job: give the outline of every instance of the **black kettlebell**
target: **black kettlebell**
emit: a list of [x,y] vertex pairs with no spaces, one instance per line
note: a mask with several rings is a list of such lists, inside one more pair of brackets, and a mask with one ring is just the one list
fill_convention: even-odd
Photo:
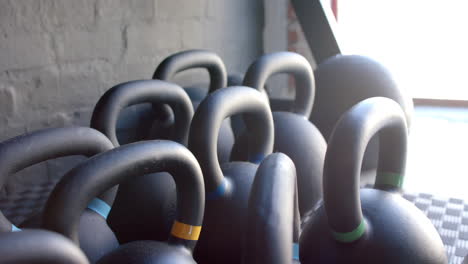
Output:
[[[164,59],[157,68],[152,78],[169,81],[178,73],[187,70],[197,68],[204,68],[208,71],[210,78],[210,84],[208,92],[199,87],[194,87],[184,88],[191,99],[195,110],[206,95],[211,93],[219,89],[227,86],[227,77],[226,68],[221,58],[215,53],[210,51],[193,49],[195,50],[188,50],[176,53]],[[228,162],[233,144],[234,144],[234,136],[229,119],[224,120],[219,132],[217,152],[218,150],[218,156],[221,163]],[[168,116],[170,116],[170,111],[166,111]]]
[[294,219],[299,217],[296,203],[297,199],[296,186],[296,170],[293,162],[289,157],[281,153],[276,153],[268,156],[263,160],[258,169],[253,183],[249,200],[247,220],[247,227],[244,240],[243,257],[243,263],[247,264],[256,263],[285,264],[298,260],[298,255],[294,256],[294,251],[292,246],[294,238],[293,234]]
[[[313,124],[309,122],[308,118],[313,106],[315,90],[313,73],[309,62],[302,56],[296,53],[290,52],[277,52],[262,56],[252,63],[247,72],[244,79],[244,85],[254,88],[266,94],[264,86],[269,77],[276,74],[283,73],[288,73],[295,77],[296,83],[296,94],[293,112],[273,112],[273,116],[275,131],[274,151],[284,153],[292,159],[297,169],[297,173],[299,204],[300,213],[303,215],[312,209],[316,203],[322,196],[322,173],[326,147],[326,142],[320,132]],[[244,131],[244,135],[237,139],[233,148],[232,157],[233,160],[241,160],[245,159],[247,148],[247,135]]]
[[21,232],[16,232],[0,233],[0,263],[17,264],[41,264],[45,263],[52,264],[90,264],[83,252],[68,239],[61,235],[56,233],[44,230],[24,230]]
[[[161,241],[167,239],[176,213],[176,186],[172,176],[164,171],[155,175],[147,175],[130,179],[119,186],[118,192],[108,219],[109,224],[116,234],[120,243],[148,239]],[[193,115],[193,108],[189,98],[182,88],[174,84],[158,80],[139,80],[120,84],[109,89],[100,99],[96,105],[91,120],[91,126],[107,135],[115,146],[119,146],[116,134],[116,123],[120,112],[125,108],[132,105],[144,103],[151,103],[155,105],[168,104],[174,111],[174,122],[170,139],[186,145],[190,123]]]
[[[407,129],[404,112],[395,101],[381,97],[377,97],[364,100],[346,112],[339,120],[331,134],[325,160],[323,184],[324,194],[324,204],[316,210],[302,231],[300,242],[300,260],[302,264],[318,263],[447,263],[444,246],[435,228],[427,217],[415,206],[399,194],[403,181],[406,160],[407,140]],[[372,137],[379,133],[380,142],[378,171],[374,188],[360,189],[360,171],[366,147]]]
[[[54,199],[50,199],[45,207],[44,228],[63,234],[78,245],[78,220],[88,201],[97,194],[115,185],[120,184],[132,178],[140,177],[145,174],[166,171],[172,175],[177,185],[177,215],[167,242],[151,241],[138,241],[127,243],[110,252],[96,263],[146,263],[150,264],[163,263],[195,263],[192,256],[192,251],[195,246],[202,227],[203,215],[205,203],[205,194],[202,172],[195,157],[182,145],[171,141],[157,140],[127,144],[91,158],[65,175],[64,180],[59,183],[51,195]],[[153,230],[160,227],[152,226]],[[128,213],[132,213],[130,207]]]
[[[7,179],[19,171],[25,168],[44,161],[55,158],[74,155],[82,155],[90,157],[99,153],[107,151],[113,148],[112,143],[101,133],[93,129],[85,127],[68,127],[64,128],[53,128],[40,130],[32,133],[19,136],[0,143],[0,187],[3,186]],[[118,246],[118,242],[112,231],[106,224],[106,218],[115,196],[115,188],[104,191],[98,194],[91,200],[87,208],[83,213],[80,219],[79,235],[83,250],[90,260],[99,255],[100,250],[105,249],[111,249]],[[43,213],[31,217],[21,224],[20,227],[33,228],[40,227],[43,216]],[[0,231],[4,232],[19,231],[19,229],[6,219],[4,215],[0,212]]]
[[[273,121],[266,97],[254,89],[247,87],[238,86],[236,87],[229,87],[215,91],[203,100],[199,106],[192,120],[189,137],[189,148],[198,159],[203,172],[207,197],[204,225],[204,230],[194,254],[198,263],[241,263],[242,236],[246,227],[246,219],[249,195],[251,187],[258,165],[264,157],[272,152],[274,138]],[[216,145],[218,134],[222,121],[229,116],[243,113],[246,117],[246,126],[252,137],[249,145],[248,162],[229,162],[220,165],[216,150]]]
[[[329,58],[319,64],[315,71],[316,91],[316,98],[313,110],[310,116],[310,121],[315,124],[327,141],[335,124],[343,113],[356,104],[365,99],[373,97],[385,97],[395,100],[403,109],[407,121],[408,129],[411,124],[411,118],[413,110],[413,102],[411,97],[398,84],[388,69],[382,64],[375,60],[365,56],[357,55],[338,55]],[[361,183],[365,184],[374,182],[376,168],[378,161],[378,138],[374,138],[369,144],[363,163]]]

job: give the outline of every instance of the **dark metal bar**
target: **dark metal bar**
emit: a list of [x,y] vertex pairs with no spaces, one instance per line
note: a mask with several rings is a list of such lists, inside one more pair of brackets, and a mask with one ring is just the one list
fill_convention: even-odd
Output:
[[468,108],[468,101],[466,100],[460,100],[444,99],[424,98],[413,98],[413,102],[415,106],[426,106],[447,107]]
[[327,58],[342,53],[335,34],[336,28],[336,21],[330,6],[326,2],[318,0],[292,0],[292,4],[295,10],[298,20],[301,25],[303,31],[316,62],[318,64]]

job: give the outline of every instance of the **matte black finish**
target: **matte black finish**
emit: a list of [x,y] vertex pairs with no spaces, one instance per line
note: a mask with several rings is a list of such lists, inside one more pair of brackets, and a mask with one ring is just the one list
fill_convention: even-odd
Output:
[[263,160],[258,169],[252,187],[249,202],[247,224],[247,231],[244,238],[243,263],[258,263],[281,264],[291,263],[293,256],[292,248],[293,238],[293,231],[296,195],[296,172],[294,164],[290,158],[281,153],[276,153],[268,156]]
[[[205,200],[205,192],[202,172],[195,157],[183,146],[174,142],[161,140],[134,143],[119,147],[107,152],[93,157],[84,163],[78,166],[64,176],[64,180],[55,188],[51,195],[54,199],[49,200],[45,208],[44,228],[58,232],[73,240],[77,244],[79,243],[77,234],[79,217],[92,197],[108,188],[131,178],[140,177],[145,174],[165,171],[173,175],[178,190],[177,195],[177,202],[178,212],[176,220],[187,225],[198,226],[202,225]],[[179,254],[182,248],[190,254],[196,244],[196,240],[187,240],[176,237],[171,233],[168,240],[169,246],[161,242],[149,241],[131,242],[105,256],[99,263],[193,263],[193,259],[187,260],[186,253]],[[132,213],[130,208],[128,213]]]
[[[234,135],[235,140],[236,139],[243,134],[246,128],[243,120],[241,116],[234,116],[230,118],[232,130]],[[239,74],[230,74],[229,73],[228,78],[227,86],[241,86],[243,82],[243,75]]]
[[[0,186],[2,186],[11,175],[25,168],[44,161],[55,158],[73,155],[82,155],[90,157],[99,153],[107,151],[114,147],[107,137],[95,129],[84,127],[67,127],[65,128],[55,128],[40,130],[32,133],[19,136],[0,143]],[[83,243],[83,249],[87,256],[91,259],[103,248],[115,248],[118,244],[117,240],[113,233],[107,225],[105,218],[93,211],[87,209],[85,214],[80,217],[81,224],[79,231],[80,239]],[[111,188],[95,195],[112,207],[112,204],[115,196],[116,188]],[[36,228],[40,226],[43,214],[34,215],[34,216],[22,223],[21,227]],[[10,232],[13,229],[11,224],[0,212],[0,227],[2,231]],[[96,240],[87,238],[98,236],[102,239]]]
[[[218,55],[212,52],[205,50],[188,50],[186,51],[178,52],[168,57],[161,62],[153,75],[153,79],[167,80],[169,81],[175,74],[189,69],[198,68],[206,68],[210,77],[210,86],[207,94],[211,93],[218,89],[226,86],[227,82],[227,72],[224,63]],[[200,102],[204,97],[203,95],[197,94],[197,98],[192,98],[196,101]]]
[[[227,86],[227,75],[226,68],[223,61],[216,53],[205,50],[194,49],[180,52],[170,55],[161,62],[157,68],[152,78],[169,81],[178,73],[187,70],[197,68],[203,68],[208,71],[210,79],[210,85],[208,91],[199,87],[188,87],[184,88],[191,99],[193,103],[194,109],[196,109],[205,96],[219,89]],[[220,128],[217,149],[219,158],[221,163],[228,162],[233,144],[234,144],[234,135],[231,127],[231,123],[230,119],[226,119]],[[168,117],[170,117],[169,110],[165,110]]]
[[265,87],[266,81],[272,76],[277,74],[284,73],[292,74],[295,79],[296,85],[296,92],[293,113],[308,117],[312,110],[315,94],[315,86],[313,73],[310,64],[302,55],[292,52],[274,52],[276,53],[265,54],[254,61],[249,67],[244,78],[243,85],[254,88],[266,94]]
[[[411,97],[401,88],[397,84],[389,70],[380,63],[368,57],[357,55],[339,55],[331,57],[319,64],[315,72],[316,88],[316,101],[310,118],[311,122],[315,124],[327,141],[328,141],[333,128],[336,123],[342,114],[349,109],[362,100],[373,97],[386,97],[395,100],[403,109],[407,122],[409,128],[411,124],[411,118],[413,110],[413,103]],[[371,142],[364,159],[363,166],[363,171],[376,170],[378,161],[378,138],[374,138]]]
[[[110,227],[115,231],[120,243],[124,243],[137,240],[149,239],[162,241],[167,239],[176,213],[176,187],[172,176],[165,172],[154,175],[147,175],[131,179],[120,185],[118,193],[108,219]],[[168,104],[174,111],[173,117],[174,121],[171,126],[173,130],[170,134],[171,139],[185,145],[187,141],[189,127],[194,111],[189,97],[182,88],[174,84],[158,80],[140,80],[120,84],[109,89],[100,99],[96,105],[91,121],[91,126],[101,131],[111,139],[115,146],[119,146],[116,134],[116,124],[119,114],[124,108],[134,104],[149,103],[156,105]],[[132,213],[128,214],[130,209]]]
[[[192,121],[189,139],[189,147],[199,161],[204,174],[205,187],[207,192],[207,205],[205,213],[204,229],[201,235],[200,240],[195,252],[195,259],[200,263],[241,263],[242,237],[244,233],[250,189],[258,167],[257,163],[261,162],[265,156],[272,152],[274,136],[273,122],[267,98],[253,88],[238,86],[221,89],[209,95],[199,106]],[[216,149],[217,135],[222,122],[225,118],[238,114],[245,114],[247,130],[252,134],[255,141],[249,144],[249,162],[235,162],[219,164]]]
[[[9,178],[17,172],[25,168],[44,161],[60,157],[75,155],[83,155],[89,157],[102,152],[112,149],[113,145],[103,134],[93,129],[85,127],[67,127],[65,128],[53,128],[41,130],[15,137],[0,143],[0,188],[6,183]],[[4,215],[0,211],[0,232],[10,232],[12,229],[12,223],[6,219]],[[111,205],[115,195],[115,188],[97,195]]]
[[[387,98],[378,97],[364,100],[349,110],[340,118],[331,135],[326,155],[323,181],[324,195],[324,205],[318,208],[306,224],[301,236],[300,245],[300,259],[302,264],[315,263],[447,263],[444,247],[440,237],[428,218],[415,206],[400,196],[398,192],[403,180],[406,159],[407,135],[407,128],[404,113],[397,103]],[[380,134],[380,142],[378,172],[374,189],[360,189],[359,181],[362,162],[367,144],[375,134]],[[389,172],[394,178],[386,178]]]
[[0,233],[0,263],[9,264],[87,264],[89,263],[84,253],[69,240],[61,235],[53,232],[42,230],[25,230],[18,232]]
[[187,139],[187,133],[193,113],[193,108],[190,99],[183,89],[176,85],[168,82],[157,80],[138,80],[119,84],[109,89],[99,100],[95,106],[91,120],[91,127],[103,132],[112,142],[116,146],[120,146],[116,134],[116,125],[119,114],[123,109],[129,106],[144,103],[151,103],[155,105],[165,104],[169,104],[174,111],[175,119],[174,128],[171,139],[185,144]]
[[122,245],[119,250],[107,255],[97,263],[100,264],[156,264],[160,263],[175,264],[183,264],[188,263],[193,264],[197,263],[193,259],[193,257],[190,251],[183,247],[154,241],[137,241]]
[[[291,112],[273,112],[273,116],[275,129],[275,136],[274,151],[285,153],[291,158],[296,166],[297,170],[299,197],[299,208],[302,215],[311,210],[318,200],[322,198],[322,182],[323,166],[326,148],[326,142],[320,132],[313,124],[309,122],[308,118],[313,106],[315,90],[314,78],[311,66],[305,58],[297,53],[289,52],[277,52],[262,56],[252,63],[245,76],[244,85],[252,87],[264,92],[264,86],[268,78],[276,74],[285,73],[291,74],[296,79],[296,94],[294,106]],[[235,144],[232,154],[232,160],[245,160],[247,145],[246,139],[249,135],[245,135],[239,137]]]
[[319,129],[328,141],[334,126],[343,113],[361,101],[373,97],[386,97],[395,100],[403,109],[409,127],[411,124],[411,118],[413,110],[413,104],[411,99],[397,84],[389,70],[383,65],[377,61],[365,56],[357,55],[339,55],[329,58],[318,66],[314,73],[316,85],[316,101],[310,119]]

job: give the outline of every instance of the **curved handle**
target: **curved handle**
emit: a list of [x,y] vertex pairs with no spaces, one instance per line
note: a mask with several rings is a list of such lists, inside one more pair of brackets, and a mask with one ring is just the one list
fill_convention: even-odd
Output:
[[[94,129],[86,127],[66,127],[64,128],[53,128],[41,130],[15,137],[0,143],[0,189],[5,184],[10,176],[19,171],[25,168],[44,161],[60,157],[75,155],[83,155],[89,157],[109,150],[113,148],[112,144],[106,136]],[[8,232],[12,231],[12,225],[0,211],[0,231]],[[114,195],[109,195],[109,192],[115,193],[115,190],[109,190],[105,193],[97,193],[101,198],[110,204],[113,199]]]
[[278,52],[274,53],[268,54],[262,56],[252,63],[245,74],[243,85],[256,88],[266,94],[264,87],[268,78],[275,74],[284,73],[288,73],[294,76],[296,83],[296,92],[293,112],[304,116],[309,117],[312,109],[315,95],[315,81],[312,69],[308,61],[302,56],[296,53],[290,52]]
[[197,110],[192,120],[189,137],[189,149],[192,151],[199,161],[204,174],[205,186],[208,192],[213,192],[217,190],[219,186],[223,186],[224,178],[219,162],[217,154],[217,143],[219,130],[224,119],[233,115],[240,114],[245,114],[247,130],[250,131],[249,144],[249,160],[256,163],[260,162],[265,156],[271,153],[273,149],[274,133],[273,119],[267,99],[258,91],[249,87],[239,86],[235,86],[218,90],[211,94],[202,101]]
[[204,50],[189,50],[172,54],[161,62],[153,75],[153,79],[169,80],[177,73],[188,69],[197,68],[205,68],[208,70],[210,78],[210,85],[208,94],[220,88],[226,87],[227,83],[227,72],[223,61],[216,53]]
[[56,233],[44,230],[27,230],[27,229],[21,232],[0,233],[0,253],[2,263],[23,263],[38,264],[42,263],[61,264],[89,264],[88,260],[84,253],[69,240],[61,235]]
[[175,142],[163,140],[153,140],[128,144],[91,158],[65,175],[63,179],[52,192],[53,199],[49,199],[45,207],[43,227],[62,234],[71,239],[78,245],[78,230],[80,216],[89,201],[97,194],[113,186],[135,177],[156,172],[169,172],[174,178],[177,189],[177,202],[178,214],[169,239],[171,243],[185,246],[191,250],[195,245],[200,231],[204,213],[205,197],[202,172],[197,161],[191,152],[181,144]]
[[392,185],[396,188],[400,188],[402,184],[406,161],[407,135],[407,127],[404,113],[399,105],[391,99],[380,97],[374,97],[360,102],[341,116],[330,137],[325,159],[323,183],[324,193],[324,203],[329,225],[336,240],[343,242],[351,242],[357,240],[365,233],[366,225],[363,219],[360,198],[360,176],[362,160],[369,141],[375,134],[380,133],[379,164],[377,170],[376,186],[381,185]]
[[160,80],[137,80],[123,83],[115,86],[108,90],[99,100],[95,106],[91,120],[91,126],[105,134],[112,142],[116,146],[120,146],[116,134],[116,125],[120,111],[128,106],[142,103],[165,104],[169,104],[174,111],[175,120],[174,134],[172,140],[185,144],[188,136],[188,131],[193,114],[193,107],[189,97],[186,93],[180,86]]
[[249,202],[247,221],[247,234],[244,245],[244,263],[277,263],[279,264],[290,263],[293,258],[292,246],[293,240],[293,231],[296,190],[296,169],[294,164],[290,158],[284,154],[280,153],[276,153],[270,155],[263,160],[258,169],[252,187]]

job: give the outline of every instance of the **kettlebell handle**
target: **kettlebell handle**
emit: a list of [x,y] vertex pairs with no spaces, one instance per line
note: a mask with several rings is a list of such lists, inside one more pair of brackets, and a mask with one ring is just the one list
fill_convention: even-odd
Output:
[[309,118],[313,106],[315,94],[315,81],[312,69],[308,61],[302,56],[293,52],[276,52],[264,55],[259,58],[250,65],[244,78],[243,85],[257,89],[266,94],[265,88],[266,81],[273,75],[281,73],[289,73],[295,78],[296,84],[296,92],[293,112],[305,116]]
[[[109,150],[113,148],[112,144],[106,136],[94,129],[86,127],[67,127],[63,128],[49,128],[18,136],[0,143],[0,188],[2,188],[9,178],[15,173],[25,168],[44,161],[60,157],[75,155],[83,155],[89,157]],[[4,232],[8,232],[12,231],[12,223],[0,211],[0,231]],[[96,195],[110,204],[114,196],[108,194],[116,192],[114,190],[104,190]]]
[[53,191],[45,207],[44,214],[43,228],[63,234],[79,245],[78,232],[80,215],[94,196],[111,187],[142,175],[160,172],[169,172],[174,178],[177,189],[177,203],[178,213],[169,238],[169,243],[185,246],[192,251],[200,232],[203,218],[205,202],[205,193],[202,172],[197,161],[191,152],[181,144],[175,142],[163,140],[153,140],[128,144],[93,157],[76,167],[64,176],[64,178]]
[[199,50],[195,49],[193,50],[188,50],[176,53],[164,59],[158,66],[153,75],[153,79],[166,80],[170,80],[175,74],[188,69],[197,68],[207,68],[210,78],[210,84],[208,94],[216,90],[227,86],[227,73],[226,68],[221,58],[216,53],[205,50]]
[[325,159],[323,183],[324,193],[324,203],[329,226],[335,239],[341,242],[352,242],[358,239],[365,233],[366,227],[362,212],[360,198],[360,180],[361,166],[366,148],[370,140],[374,135],[379,134],[380,138],[379,157],[375,187],[380,188],[390,187],[395,188],[401,188],[406,164],[407,140],[407,127],[404,113],[400,106],[393,100],[381,97],[374,97],[362,101],[343,114],[337,123],[330,137]]
[[249,198],[249,203],[247,221],[247,229],[244,244],[244,263],[290,263],[293,258],[292,243],[294,239],[295,223],[296,212],[298,208],[296,204],[297,197],[296,182],[296,169],[294,163],[289,157],[282,153],[274,153],[266,157],[259,166],[254,180]]
[[138,80],[119,84],[106,91],[104,95],[100,98],[95,107],[93,113],[90,126],[104,133],[112,142],[116,147],[120,145],[117,138],[116,131],[116,126],[119,115],[122,109],[129,106],[142,103],[163,104],[169,104],[174,111],[174,115],[177,120],[174,126],[174,134],[172,140],[186,144],[188,135],[188,131],[194,110],[190,99],[186,93],[180,86],[160,80]]
[[259,163],[264,157],[272,152],[274,139],[274,130],[272,114],[270,110],[267,98],[258,91],[249,87],[239,86],[233,86],[218,90],[208,95],[200,104],[192,120],[189,137],[189,148],[199,160],[204,173],[205,187],[209,193],[216,192],[224,183],[224,177],[219,162],[217,152],[217,146],[218,134],[223,120],[233,115],[244,114],[247,128],[250,133],[249,138],[249,161],[255,163]]

